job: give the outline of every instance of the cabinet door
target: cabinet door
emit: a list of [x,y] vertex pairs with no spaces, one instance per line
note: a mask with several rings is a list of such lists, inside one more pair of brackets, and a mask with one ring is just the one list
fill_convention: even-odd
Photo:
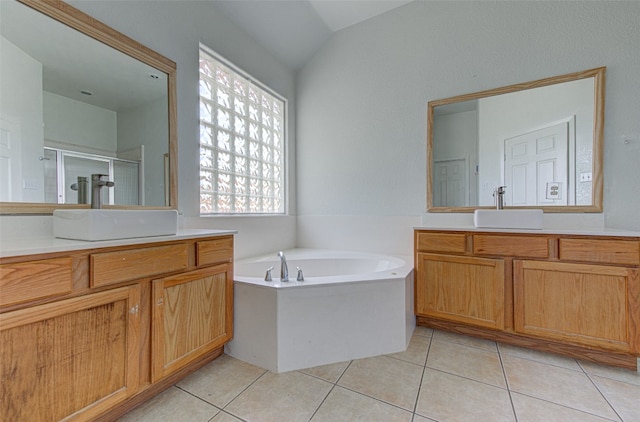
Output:
[[485,327],[500,329],[504,329],[505,312],[504,307],[505,300],[504,293],[505,282],[504,275],[504,262],[499,259],[488,259],[471,257],[418,253],[416,285],[416,314],[420,316],[428,316]]
[[232,264],[224,264],[153,281],[152,382],[185,366],[195,360],[224,345],[232,337],[233,293]]
[[598,265],[560,263],[556,262],[514,261],[514,324],[516,332],[556,340],[626,352],[638,349],[640,318],[637,311],[640,300],[640,282],[637,269]]
[[138,385],[139,333],[140,329],[139,302],[140,290],[138,285],[88,295],[7,313],[0,315],[0,398],[2,420],[13,421],[56,421],[66,418],[88,420],[136,392]]

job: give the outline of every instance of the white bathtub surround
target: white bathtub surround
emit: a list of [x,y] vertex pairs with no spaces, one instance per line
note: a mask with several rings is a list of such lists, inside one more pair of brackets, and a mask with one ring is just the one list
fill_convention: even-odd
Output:
[[404,255],[412,255],[413,233],[413,227],[422,223],[421,215],[298,215],[297,220],[297,247],[304,248],[311,248],[364,251],[379,254]]
[[[284,372],[360,358],[405,351],[415,326],[413,307],[413,267],[411,258],[400,258],[362,253],[298,249],[285,252],[292,282],[279,282],[280,264],[275,252],[259,258],[235,262],[234,339],[226,346],[226,352],[231,356],[275,372]],[[304,270],[305,282],[295,282],[296,265]],[[272,282],[264,282],[264,274],[270,265],[274,265]]]
[[296,237],[296,217],[288,215],[268,215],[221,216],[195,217],[183,217],[184,227],[191,229],[232,229],[237,231],[234,248],[235,259],[241,259],[261,255],[275,249],[280,250],[295,248]]

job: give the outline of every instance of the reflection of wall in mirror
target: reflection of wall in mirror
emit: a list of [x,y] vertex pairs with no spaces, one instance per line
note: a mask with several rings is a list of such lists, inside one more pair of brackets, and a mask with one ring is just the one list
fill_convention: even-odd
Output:
[[[441,200],[434,198],[433,206],[477,206],[478,202],[478,176],[477,172],[478,156],[478,117],[476,110],[462,112],[438,115],[433,122],[433,139],[438,141],[433,143],[432,150],[434,163],[443,162],[449,160],[456,160],[465,159],[467,163],[466,176],[467,193],[465,191],[465,204],[445,203]],[[434,173],[432,179],[435,192],[439,183],[439,175]],[[434,172],[438,166],[433,165]]]
[[[158,140],[168,139],[168,128],[166,124],[159,124],[158,120],[165,115],[168,105],[166,97],[136,107],[121,109],[116,112],[45,92],[45,116],[46,128],[45,135],[48,146],[127,159],[140,160],[143,164],[139,185],[144,188],[140,190],[140,198],[139,205],[156,206],[164,206],[164,184],[163,165],[166,148],[164,141],[159,143],[163,146],[158,148]],[[128,155],[131,150],[144,150],[144,157]],[[147,148],[141,149],[144,144]],[[115,190],[120,186],[116,185]]]
[[[125,39],[113,34],[103,34],[106,43],[72,28],[55,19],[14,1],[6,1],[2,2],[1,88],[0,119],[4,122],[17,122],[19,131],[11,130],[11,136],[2,136],[14,142],[15,134],[20,133],[21,153],[15,156],[13,171],[1,176],[0,202],[19,202],[56,203],[63,200],[57,186],[64,178],[52,178],[56,168],[44,148],[118,158],[122,152],[146,146],[146,180],[152,181],[145,191],[144,186],[127,189],[125,206],[135,197],[138,204],[165,206],[164,154],[168,152],[169,128],[168,77],[165,65],[151,66],[145,59],[156,60]],[[85,23],[75,22],[76,15],[69,10],[68,22],[84,27]],[[138,180],[137,171],[127,171],[127,180]],[[2,124],[2,134],[9,134],[9,125]],[[109,43],[119,45],[119,49],[110,48]],[[6,184],[10,174],[14,185]],[[114,197],[123,199],[120,189]],[[133,50],[135,54],[131,55],[120,52]],[[143,127],[132,127],[135,120]],[[85,96],[86,91],[93,91],[93,95]],[[30,36],[45,33],[47,37]],[[0,164],[0,170],[10,167]]]
[[[481,206],[493,206],[492,187],[503,184],[504,140],[523,133],[527,133],[575,117],[576,126],[575,135],[576,140],[575,151],[582,151],[580,161],[575,167],[570,163],[571,173],[569,178],[575,181],[577,173],[591,171],[592,165],[593,126],[594,106],[593,102],[594,84],[593,78],[588,78],[562,84],[554,85],[497,96],[479,99],[479,164],[480,168],[479,181],[480,187],[488,185],[489,189],[480,189],[479,201]],[[591,205],[591,188],[585,189],[582,184],[580,189],[575,190],[581,194],[576,199],[576,205]],[[514,106],[514,101],[522,105]],[[574,152],[570,157],[576,157]],[[588,160],[583,159],[588,156]]]
[[[0,73],[2,77],[0,81],[0,118],[15,130],[3,127],[5,138],[12,143],[11,148],[15,147],[19,143],[19,160],[11,159],[12,163],[3,160],[2,169],[3,179],[2,183],[6,183],[5,176],[12,178],[10,184],[1,190],[12,197],[0,199],[4,201],[29,202],[42,202],[44,198],[44,168],[42,162],[39,158],[43,153],[43,120],[42,65],[4,38],[0,36]],[[10,139],[19,134],[19,138]]]
[[153,206],[165,206],[164,156],[167,151],[168,142],[161,141],[169,138],[168,127],[166,119],[160,119],[165,115],[168,108],[167,96],[151,102],[135,107],[118,111],[118,151],[124,151],[145,145],[143,161],[144,162],[142,178],[142,188],[143,201],[140,205]]
[[[120,157],[121,153],[135,148],[140,149],[142,145],[158,145],[157,139],[168,139],[168,128],[166,124],[158,124],[158,118],[165,115],[168,106],[166,97],[132,108],[116,112],[42,90],[42,65],[3,38],[2,51],[2,105],[0,109],[3,115],[12,116],[18,122],[22,140],[21,154],[12,167],[15,173],[13,186],[1,191],[13,193],[2,198],[3,201],[20,202],[38,202],[51,201],[56,195],[45,199],[45,160],[41,160],[44,146],[110,157],[131,158],[127,156]],[[141,185],[147,187],[142,192],[140,205],[165,206],[164,155],[167,151],[163,141],[161,147],[151,147],[146,149],[144,161],[159,164],[144,167],[145,173],[141,178]],[[3,66],[8,63],[13,63],[9,70]],[[10,179],[3,177],[3,182]]]
[[116,112],[45,91],[44,98],[45,145],[52,147],[87,153],[92,153],[109,156],[115,156],[118,142],[117,135],[118,118]]

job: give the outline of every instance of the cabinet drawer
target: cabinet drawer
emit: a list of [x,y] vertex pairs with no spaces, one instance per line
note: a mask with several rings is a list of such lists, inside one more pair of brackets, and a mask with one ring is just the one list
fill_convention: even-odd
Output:
[[233,258],[233,237],[226,237],[218,239],[196,242],[196,265],[199,266],[227,262],[231,262]]
[[184,244],[153,247],[122,251],[92,254],[90,259],[91,265],[91,286],[94,287],[152,276],[175,271],[184,270],[188,267],[188,245]]
[[604,263],[627,265],[640,265],[640,242],[631,240],[604,240],[582,239],[560,239],[559,244],[559,259],[564,260]]
[[71,257],[51,259],[0,265],[0,306],[11,305],[41,298],[66,294],[72,291],[72,261]]
[[418,251],[431,252],[440,252],[463,253],[466,251],[466,237],[464,234],[444,233],[417,232],[416,247]]
[[549,246],[547,238],[543,237],[525,236],[504,236],[482,235],[473,235],[473,252],[476,254],[527,257],[544,258],[549,257]]

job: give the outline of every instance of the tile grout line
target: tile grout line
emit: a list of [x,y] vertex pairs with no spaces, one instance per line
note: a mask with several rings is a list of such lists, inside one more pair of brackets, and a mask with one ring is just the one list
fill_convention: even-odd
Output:
[[[579,361],[575,359],[573,359],[580,369],[578,370],[540,361],[539,360],[531,359],[505,353],[505,355],[518,359],[526,360],[532,362],[549,366],[554,368],[572,371],[586,375],[587,377],[605,400],[610,407],[618,417],[620,421],[624,421],[609,402],[601,391],[597,387]],[[514,392],[530,398],[574,411],[584,413],[584,414],[610,420],[609,418],[581,409],[564,404],[545,399],[521,392],[513,391]],[[512,391],[508,383],[508,378],[507,381],[507,385],[513,408],[513,402],[511,393]],[[503,369],[506,377],[506,372],[503,365]],[[500,354],[502,364],[502,353],[501,356]],[[516,415],[516,422],[517,420],[517,413]],[[515,412],[515,406],[514,408],[514,414]]]
[[319,410],[326,401],[329,396],[336,386],[336,384],[333,384],[331,388],[320,403],[316,408],[308,420],[309,422],[312,421],[315,416]]
[[[353,360],[351,360],[343,371],[334,383],[332,383],[332,387],[331,388],[321,402],[317,407],[309,419],[309,421],[313,420],[313,419],[319,410],[326,401],[329,396],[333,390],[334,390],[337,385],[337,384],[344,374],[352,364]],[[325,379],[323,379],[319,377],[315,377],[318,379],[321,379],[326,382],[329,382]],[[305,372],[297,371],[306,375],[312,376],[312,375],[304,373]]]
[[458,374],[444,370],[439,368],[431,367],[427,365],[426,366],[427,368],[431,370],[435,371],[455,377],[481,384],[507,391],[509,389],[506,387],[500,386],[483,381]]
[[221,411],[217,414],[211,419],[207,422],[212,422],[220,413],[224,413],[224,414],[229,416],[242,422],[249,422],[248,420],[244,419],[241,417],[234,415],[233,414],[223,410],[219,410]]
[[554,402],[547,399],[543,399],[532,395],[520,392],[514,391],[514,393],[527,397],[534,400],[546,403],[569,410],[602,419],[607,421],[616,422],[624,421],[623,419],[615,420],[609,418],[601,415],[595,414],[585,410],[573,407],[563,404]]
[[624,421],[624,420],[606,396],[597,385],[589,373],[585,370],[584,369],[580,363],[578,361],[578,364],[583,371],[585,375],[589,381],[609,406],[619,419],[620,421]]
[[[584,373],[589,377],[594,376],[606,379],[608,380],[625,384],[632,386],[639,386],[640,388],[640,384],[636,384],[632,382],[629,382],[619,378],[606,374],[592,374],[587,371],[582,365],[581,361],[576,360],[576,361]],[[612,366],[611,368],[627,370],[627,369],[615,367]],[[637,371],[628,370],[632,372],[630,373],[634,373]],[[603,365],[607,368],[609,366]]]
[[218,407],[218,406],[178,385],[177,383],[172,386],[186,393],[199,400],[212,406],[217,409],[218,409],[218,413],[212,417],[209,421],[216,417],[220,412],[227,414],[244,422],[248,422],[246,420],[239,416],[229,412],[224,409],[230,404],[261,378],[270,371],[265,370],[262,374],[249,384],[230,400],[222,407]]
[[422,373],[418,387],[418,389],[413,409],[412,421],[415,420],[418,401],[419,401],[422,385],[427,366],[427,363],[433,339],[433,330],[429,339],[429,344],[427,348],[427,352],[425,358]]
[[230,412],[225,410],[229,405],[245,392],[259,380],[266,375],[266,374],[270,371],[266,370],[252,382],[250,383],[236,395],[223,406],[221,410],[225,413],[237,418],[243,421],[245,421],[245,419],[241,418],[241,417]]
[[376,401],[384,404],[398,409],[409,413],[412,414],[411,410],[401,407],[399,405],[382,400],[376,397],[374,397],[364,393],[342,385],[335,385],[338,387],[342,388],[346,390],[362,396]]
[[496,342],[496,347],[498,354],[498,356],[504,379],[507,392],[508,393],[511,406],[515,421],[518,422],[518,417],[513,400],[512,392],[510,386],[509,382],[504,365],[502,354],[498,342]]
[[201,397],[181,387],[176,384],[173,384],[173,385],[164,391],[168,391],[171,387],[174,387],[179,390],[211,406],[218,410],[218,414],[223,409]]
[[347,366],[335,382],[334,385],[338,385],[339,382],[350,367],[354,361],[355,360],[351,360]]
[[[505,356],[509,356],[513,358],[520,359],[535,363],[547,365],[556,368],[564,369],[580,373],[581,372],[585,372],[581,366],[576,359],[571,358],[574,362],[578,364],[579,369],[572,368],[567,366],[564,366],[559,364],[538,360],[534,358],[523,356],[516,354],[509,353],[508,351],[502,352]],[[540,353],[553,355],[555,356],[559,356],[554,353],[550,352],[544,352],[533,349],[535,351]],[[506,344],[507,347],[512,345]],[[520,347],[518,346],[511,346],[514,347]]]

